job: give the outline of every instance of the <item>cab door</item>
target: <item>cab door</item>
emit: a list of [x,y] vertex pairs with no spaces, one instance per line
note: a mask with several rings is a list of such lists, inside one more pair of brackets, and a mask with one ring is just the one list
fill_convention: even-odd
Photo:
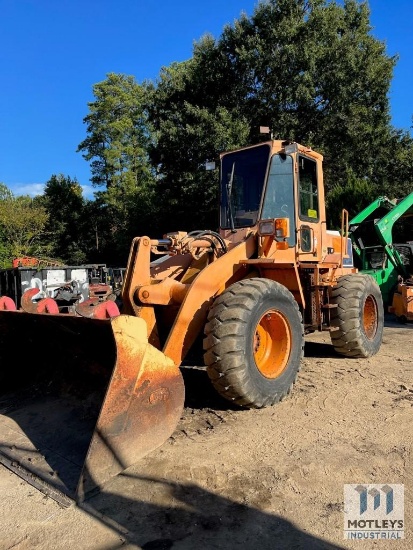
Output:
[[297,239],[299,261],[308,262],[316,261],[320,259],[321,241],[321,221],[320,202],[318,167],[316,160],[298,153],[296,172],[297,172],[298,208]]

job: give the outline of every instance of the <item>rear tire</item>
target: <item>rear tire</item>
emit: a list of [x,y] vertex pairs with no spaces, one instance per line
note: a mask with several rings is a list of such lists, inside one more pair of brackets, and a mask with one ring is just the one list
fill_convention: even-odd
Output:
[[374,355],[379,351],[382,340],[384,321],[384,309],[380,289],[376,281],[369,275],[359,273],[340,277],[337,284],[331,291],[331,303],[337,304],[337,308],[332,309],[332,319],[331,324],[334,330],[330,332],[332,343],[337,353],[349,357],[369,357]]
[[290,392],[299,370],[304,347],[304,333],[301,315],[296,301],[291,293],[282,285],[269,279],[251,278],[233,284],[216,299],[210,311],[205,329],[204,350],[204,358],[208,374],[216,390],[225,398],[242,406],[252,408],[260,408],[272,405],[282,399]]

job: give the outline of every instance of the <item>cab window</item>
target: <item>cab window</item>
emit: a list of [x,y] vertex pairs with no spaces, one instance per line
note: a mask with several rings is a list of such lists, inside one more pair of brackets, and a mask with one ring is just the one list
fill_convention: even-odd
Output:
[[319,215],[318,190],[317,179],[317,167],[316,162],[311,159],[301,156],[298,157],[299,168],[299,198],[300,218],[307,221],[318,221]]
[[290,235],[287,241],[290,246],[294,246],[296,237],[295,232],[294,197],[293,161],[291,156],[277,154],[272,157],[271,162],[266,192],[261,215],[261,219],[280,218],[289,218]]

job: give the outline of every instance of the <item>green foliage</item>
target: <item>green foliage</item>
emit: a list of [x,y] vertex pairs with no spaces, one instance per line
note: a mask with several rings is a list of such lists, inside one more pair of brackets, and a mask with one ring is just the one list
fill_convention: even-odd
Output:
[[[258,132],[259,125],[270,126],[275,137],[292,139],[311,146],[324,154],[327,190],[338,185],[345,188],[349,171],[358,178],[371,180],[377,161],[377,151],[385,147],[390,136],[388,91],[396,59],[386,56],[384,44],[372,36],[367,3],[348,0],[343,5],[322,0],[270,0],[258,3],[251,18],[244,14],[232,25],[227,25],[218,41],[206,34],[195,46],[192,59],[163,68],[147,109],[156,135],[152,159],[162,175],[161,182],[163,211],[178,210],[181,217],[187,208],[186,218],[192,227],[198,216],[192,216],[188,208],[204,207],[213,209],[217,188],[199,174],[204,160],[216,157],[219,151],[256,142],[262,139]],[[200,219],[212,220],[207,214]]]
[[144,107],[144,102],[147,92],[146,88],[136,83],[134,77],[120,74],[109,73],[106,80],[94,85],[93,90],[96,100],[88,104],[90,113],[85,117],[84,121],[87,126],[87,138],[77,147],[87,161],[91,161],[92,181],[93,185],[132,189],[147,181],[150,173],[150,167],[147,157],[149,138]]
[[39,208],[37,230],[28,221],[25,250],[42,245],[52,255],[70,263],[92,261],[125,264],[132,237],[144,234],[154,235],[176,229],[216,228],[218,221],[218,174],[205,171],[205,162],[216,159],[221,151],[260,141],[259,126],[270,126],[274,137],[291,139],[308,145],[323,153],[329,222],[334,227],[338,227],[343,207],[349,210],[350,218],[378,195],[403,196],[413,189],[413,142],[410,134],[391,128],[388,94],[396,57],[387,56],[384,44],[373,36],[367,2],[355,0],[340,2],[324,0],[263,0],[257,4],[252,16],[243,15],[231,25],[227,25],[218,39],[206,34],[194,46],[192,59],[162,68],[157,82],[138,84],[133,76],[111,73],[93,87],[94,101],[88,104],[89,112],[85,118],[86,136],[77,149],[91,165],[92,184],[98,187],[94,201],[84,201],[78,182],[62,175],[53,175],[47,183],[43,197],[28,202],[28,198],[15,199],[6,186],[0,186],[0,202],[3,206],[1,254],[10,254],[12,224],[5,205],[22,221],[27,208]]
[[131,237],[141,234],[153,235],[176,229],[216,228],[218,217],[218,175],[204,170],[205,161],[216,159],[221,151],[262,141],[258,126],[270,126],[274,137],[291,139],[310,146],[323,154],[329,218],[336,227],[343,207],[355,213],[378,194],[405,194],[412,190],[413,146],[410,135],[391,128],[388,93],[396,58],[387,56],[385,44],[373,37],[368,2],[353,0],[341,2],[323,0],[263,0],[257,4],[251,17],[244,14],[231,25],[227,25],[218,39],[206,34],[194,46],[192,59],[162,68],[157,82],[138,84],[132,76],[111,73],[93,88],[95,100],[89,104],[89,113],[85,118],[87,137],[77,148],[91,164],[93,185],[102,187],[93,203],[82,205],[89,221],[83,227],[86,251],[126,259]]
[[85,262],[87,255],[83,243],[85,229],[83,218],[83,211],[84,201],[80,184],[74,179],[59,173],[59,175],[52,175],[46,184],[43,196],[37,199],[38,203],[48,212],[48,222],[46,228],[47,237],[49,244],[51,256],[59,259],[68,264],[76,265]]
[[340,224],[341,209],[346,208],[349,212],[350,219],[360,212],[379,196],[387,196],[391,199],[397,198],[402,199],[413,191],[413,138],[407,133],[400,130],[391,129],[385,146],[377,149],[371,177],[358,178],[351,169],[347,169],[343,185],[335,184],[328,194],[327,209],[328,217],[332,226],[339,228]]
[[154,184],[149,181],[137,187],[126,188],[112,186],[103,191],[95,192],[95,200],[88,206],[92,213],[87,218],[93,221],[97,233],[98,245],[98,257],[103,256],[105,262],[115,263],[122,265],[126,263],[132,239],[136,236],[150,233],[155,234],[158,227],[157,204]]
[[377,189],[374,188],[368,180],[357,178],[353,172],[349,171],[347,175],[347,182],[345,186],[337,184],[330,190],[326,205],[327,209],[328,227],[331,229],[340,229],[342,217],[342,210],[345,209],[349,212],[349,219],[351,219],[360,212],[374,200],[379,196]]
[[14,199],[13,198],[13,194],[11,190],[3,183],[0,182],[0,201],[5,201]]
[[[162,224],[162,230],[181,229],[187,230],[211,227],[216,228],[218,217],[218,174],[204,171],[206,161],[217,159],[219,152],[242,145],[247,139],[249,128],[244,118],[222,106],[213,102],[203,87],[205,80],[199,69],[198,59],[194,59],[187,62],[176,63],[162,70],[159,81],[148,106],[148,110],[154,133],[155,146],[151,149],[151,158],[158,171],[157,193],[161,218],[168,218],[169,228]],[[209,38],[205,38],[206,46],[210,45]],[[184,219],[185,227],[181,227]]]
[[98,188],[93,201],[84,200],[78,180],[62,175],[51,175],[41,198],[15,197],[5,184],[0,184],[0,265],[6,265],[16,255],[50,256],[71,264],[100,261],[125,266],[132,238],[138,235],[157,236],[170,230],[216,229],[218,224],[218,173],[205,171],[205,161],[217,160],[220,152],[268,139],[258,133],[259,126],[270,126],[274,137],[291,139],[310,146],[323,154],[328,215],[330,227],[339,227],[342,208],[346,208],[352,217],[379,195],[402,197],[413,190],[413,139],[409,133],[391,127],[388,94],[396,57],[387,56],[384,44],[373,36],[367,2],[355,0],[263,0],[258,2],[252,15],[243,14],[217,38],[207,34],[195,43],[191,59],[162,68],[156,82],[138,84],[133,76],[111,73],[102,81],[93,86],[94,100],[88,104],[89,111],[85,119],[86,137],[77,147],[91,167],[93,185]]
[[0,237],[1,241],[0,250],[0,266],[3,268],[10,267],[12,262],[13,258],[27,255],[32,256],[47,255],[49,251],[48,247],[44,239],[44,232],[48,219],[48,215],[45,209],[28,196],[23,196],[15,197],[11,191],[3,184],[0,184]]
[[188,230],[197,228],[217,226],[218,184],[217,173],[205,172],[205,163],[209,160],[215,160],[220,152],[243,144],[247,138],[249,129],[245,120],[222,106],[204,105],[200,88],[197,95],[193,89],[199,76],[196,72],[197,65],[193,61],[173,64],[170,68],[164,69],[148,110],[155,133],[156,146],[152,150],[152,161],[158,170],[157,191],[159,202],[160,216],[167,218],[173,229],[182,229],[183,219]]
[[401,198],[407,195],[413,191],[413,139],[407,132],[400,130],[392,129],[385,146],[376,151],[376,160],[374,168],[372,172],[371,181],[378,191],[378,195],[386,195],[390,198]]
[[132,76],[110,73],[106,79],[93,87],[95,101],[89,104],[89,113],[84,120],[87,125],[87,137],[78,147],[86,160],[91,161],[92,184],[106,187],[95,194],[97,204],[93,207],[89,206],[93,211],[93,222],[96,241],[95,254],[108,254],[125,264],[129,248],[132,228],[138,225],[142,226],[153,218],[155,200],[152,201],[154,177],[154,170],[149,160],[149,151],[151,143],[151,131],[147,120],[146,105],[152,90],[149,85],[139,85]]

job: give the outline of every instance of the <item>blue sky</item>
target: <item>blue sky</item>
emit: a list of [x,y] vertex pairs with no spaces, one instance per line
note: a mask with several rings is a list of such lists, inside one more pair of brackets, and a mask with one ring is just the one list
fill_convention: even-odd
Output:
[[[17,194],[41,192],[44,183],[54,174],[62,173],[78,180],[90,197],[90,166],[76,150],[78,145],[86,136],[83,121],[88,112],[87,102],[93,101],[92,86],[111,72],[134,75],[138,82],[157,77],[162,66],[191,57],[193,42],[208,32],[218,37],[226,23],[232,23],[244,11],[251,16],[257,0],[223,0],[162,2],[153,0],[0,0],[0,65],[2,81],[0,88],[0,180]],[[412,43],[413,13],[411,0],[369,0],[374,36],[386,43],[388,55],[399,55],[390,92],[392,120],[394,126],[408,130],[412,124],[413,105],[410,87],[413,75],[413,47]]]

